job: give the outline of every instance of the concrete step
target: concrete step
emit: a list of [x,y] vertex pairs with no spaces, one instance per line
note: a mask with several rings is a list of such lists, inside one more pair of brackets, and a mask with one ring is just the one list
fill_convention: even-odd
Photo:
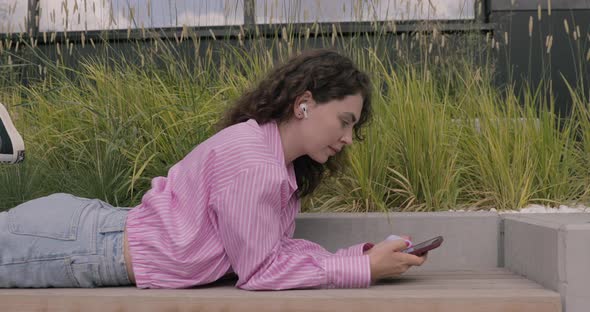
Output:
[[409,272],[400,278],[382,281],[368,289],[295,290],[283,291],[246,291],[237,289],[232,286],[235,281],[221,281],[205,287],[177,290],[142,290],[130,287],[118,288],[73,289],[0,289],[0,311],[95,311],[100,312],[117,311],[254,311],[258,312],[293,311],[393,311],[416,312],[422,311],[453,312],[463,311],[476,312],[508,311],[529,312],[561,312],[560,295],[556,292],[548,290],[535,283],[501,268],[485,270],[469,271],[455,271]]

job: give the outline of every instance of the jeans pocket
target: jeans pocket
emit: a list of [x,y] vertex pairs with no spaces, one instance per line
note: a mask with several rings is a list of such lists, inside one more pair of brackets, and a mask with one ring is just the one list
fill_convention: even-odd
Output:
[[76,282],[78,287],[87,288],[91,288],[100,287],[104,284],[101,279],[99,270],[101,265],[104,261],[101,256],[94,255],[96,256],[74,256],[69,258],[70,261],[71,271]]
[[74,241],[77,237],[80,217],[84,208],[89,204],[90,200],[79,198],[69,194],[62,194],[60,193],[32,200],[24,203],[8,211],[8,229],[12,234],[35,236],[67,241]]

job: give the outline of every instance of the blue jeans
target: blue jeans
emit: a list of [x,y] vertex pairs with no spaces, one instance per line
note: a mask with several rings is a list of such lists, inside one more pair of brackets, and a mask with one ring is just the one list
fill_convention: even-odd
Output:
[[65,288],[80,287],[123,286],[131,284],[126,269],[123,252],[123,235],[128,208],[116,208],[100,200],[80,198],[72,195],[59,193],[26,202],[8,211],[0,212],[0,288],[37,288],[58,287]]

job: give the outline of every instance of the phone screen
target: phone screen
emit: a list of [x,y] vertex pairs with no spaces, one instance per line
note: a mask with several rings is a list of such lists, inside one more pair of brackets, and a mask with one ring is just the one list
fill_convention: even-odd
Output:
[[438,247],[442,244],[443,239],[442,235],[437,237],[433,238],[408,248],[402,251],[402,252],[411,254],[419,256],[421,256],[427,252],[428,251],[434,249]]

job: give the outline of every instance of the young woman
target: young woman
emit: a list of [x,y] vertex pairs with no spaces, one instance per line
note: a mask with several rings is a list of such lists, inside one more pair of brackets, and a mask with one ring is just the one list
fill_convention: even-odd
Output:
[[371,115],[371,88],[368,76],[356,68],[350,59],[330,49],[304,52],[272,70],[256,88],[244,94],[227,113],[222,130],[198,146],[170,169],[167,176],[153,178],[151,189],[144,195],[140,204],[132,209],[116,208],[100,200],[80,198],[67,194],[56,194],[24,203],[0,215],[0,287],[86,287],[136,285],[140,288],[184,288],[211,283],[227,275],[238,275],[237,287],[249,290],[274,290],[300,288],[341,288],[366,287],[380,278],[396,276],[424,262],[425,258],[399,252],[407,246],[407,240],[384,241],[376,245],[365,243],[340,250],[334,254],[309,241],[292,238],[301,197],[312,194],[325,175],[343,165],[343,149],[351,144]]

